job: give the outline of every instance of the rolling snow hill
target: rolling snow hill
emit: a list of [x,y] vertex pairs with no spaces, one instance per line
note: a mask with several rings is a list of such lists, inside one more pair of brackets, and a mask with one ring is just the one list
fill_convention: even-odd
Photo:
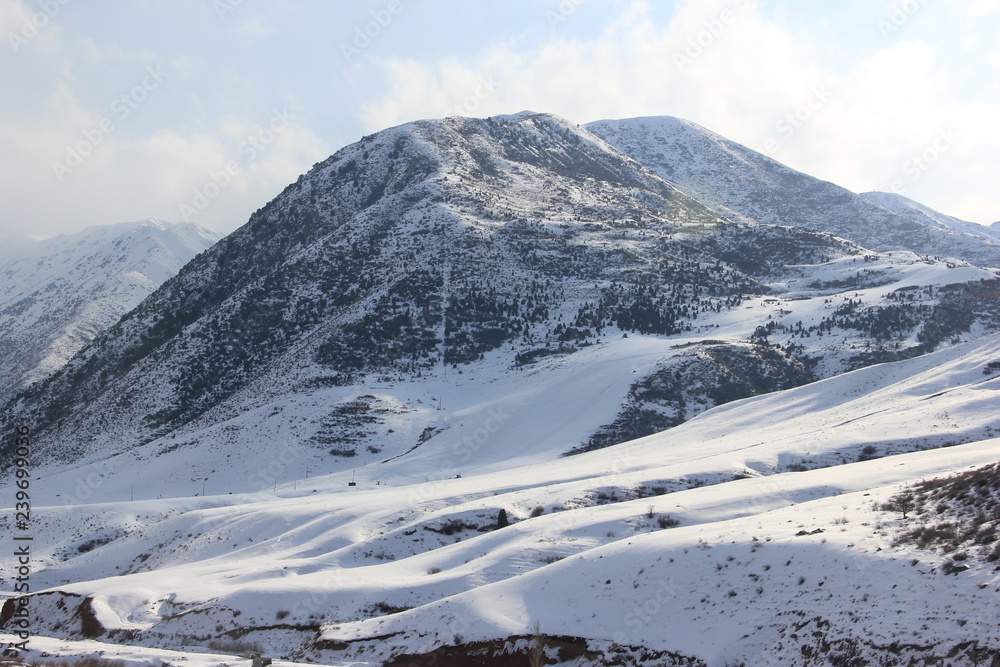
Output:
[[217,241],[218,234],[193,223],[175,224],[153,219],[131,223],[90,227],[78,233],[37,241],[26,238],[11,238],[0,240],[0,273],[3,277],[4,290],[0,300],[0,402],[5,402],[17,391],[52,374],[99,334],[109,328],[191,259]]
[[[965,570],[950,575],[948,554],[897,542],[909,522],[887,506],[904,485],[997,461],[1000,337],[994,335],[947,350],[717,407],[670,431],[583,455],[497,469],[485,448],[471,453],[466,474],[413,483],[374,484],[368,477],[353,488],[339,474],[281,485],[272,492],[46,508],[35,522],[33,552],[44,567],[32,579],[42,592],[33,601],[39,635],[99,639],[112,656],[117,644],[187,650],[227,638],[263,645],[273,654],[330,665],[429,664],[459,664],[471,654],[526,653],[537,620],[551,656],[569,664],[836,664],[835,658],[873,661],[950,658],[957,665],[1000,655],[997,583],[993,565],[974,554],[963,557]],[[534,423],[511,419],[497,427],[498,437],[526,426],[542,432],[550,423],[540,415]],[[456,457],[450,443],[432,438],[423,446],[437,451],[444,466]],[[495,527],[502,508],[512,525]]]

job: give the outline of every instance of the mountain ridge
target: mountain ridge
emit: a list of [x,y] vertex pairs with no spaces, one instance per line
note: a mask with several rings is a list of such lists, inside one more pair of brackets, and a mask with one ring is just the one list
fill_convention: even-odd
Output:
[[5,292],[0,301],[0,381],[0,400],[5,403],[15,392],[55,372],[95,337],[112,325],[198,253],[204,251],[220,237],[215,233],[194,223],[175,224],[153,219],[89,227],[79,232],[38,241],[25,237],[0,241],[0,272],[5,278]]
[[898,206],[888,208],[839,186],[792,169],[771,158],[725,138],[692,122],[667,116],[587,123],[587,128],[682,190],[714,206],[722,214],[735,219],[748,219],[769,224],[795,225],[833,233],[873,250],[881,251],[905,249],[925,254],[963,259],[979,265],[1000,267],[1000,242],[984,230],[971,237],[972,225],[949,217],[957,227],[941,223],[948,216],[919,214],[913,208],[901,216]]

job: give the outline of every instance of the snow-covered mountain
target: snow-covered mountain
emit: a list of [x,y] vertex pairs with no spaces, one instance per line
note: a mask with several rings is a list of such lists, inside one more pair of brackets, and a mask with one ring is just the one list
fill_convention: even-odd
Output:
[[753,220],[767,224],[794,225],[833,233],[874,250],[908,250],[924,254],[959,258],[984,266],[1000,266],[1000,240],[981,227],[939,214],[895,195],[873,193],[858,195],[834,184],[804,174],[689,121],[665,116],[618,120],[599,121],[585,125],[589,130],[683,191],[710,206],[724,217]]
[[89,227],[80,232],[37,241],[24,237],[8,237],[0,240],[0,274],[3,278],[3,290],[0,296],[0,401],[6,402],[14,392],[55,372],[96,336],[107,329],[180,269],[184,264],[218,240],[218,234],[193,223],[177,224],[151,219],[130,223]]
[[[623,410],[566,449],[599,447],[682,422],[711,405],[812,380],[862,365],[918,354],[992,321],[991,291],[959,286],[935,293],[936,279],[902,297],[885,287],[901,288],[918,256],[880,256],[825,233],[756,222],[728,222],[587,131],[554,116],[527,112],[507,117],[416,122],[369,136],[319,164],[252,217],[249,223],[200,256],[51,379],[25,393],[3,418],[31,422],[38,429],[39,459],[78,462],[147,444],[175,451],[164,436],[229,454],[235,443],[268,429],[308,441],[318,457],[333,455],[341,465],[400,454],[414,445],[408,429],[377,445],[349,416],[415,410],[412,396],[376,402],[356,388],[370,377],[396,383],[431,375],[441,380],[487,360],[522,369],[547,356],[569,354],[613,336],[634,333],[668,336],[704,330],[713,313],[728,318],[750,297],[779,295],[795,283],[797,295],[866,290],[834,310],[791,320],[777,311],[735,335],[735,342],[785,340],[769,349],[736,345],[702,352],[704,341],[667,365],[619,395]],[[334,386],[346,408],[331,408],[289,432],[289,399]],[[758,375],[759,383],[731,382],[724,392],[707,380],[697,392],[677,388],[683,375],[731,377]],[[864,344],[835,345],[831,330],[860,330]],[[941,278],[945,284],[995,277],[969,268]],[[267,409],[263,421],[240,422],[239,415]],[[281,446],[274,440],[261,453],[266,456]],[[199,457],[197,467],[211,469],[210,459]]]
[[[55,457],[74,461],[153,441],[190,425],[201,431],[268,403],[324,387],[355,387],[359,378],[407,379],[430,373],[442,378],[495,353],[519,368],[547,355],[566,353],[625,332],[672,334],[689,329],[702,312],[737,306],[745,295],[770,293],[764,279],[771,259],[784,264],[811,264],[864,253],[859,247],[813,231],[723,223],[705,208],[577,126],[548,115],[526,114],[502,119],[424,121],[381,132],[343,150],[316,167],[252,217],[249,223],[202,254],[55,376],[25,393],[5,415],[37,425],[40,460]],[[305,438],[328,457],[330,440],[341,442],[334,410]],[[402,453],[413,444],[401,433],[385,452]],[[350,458],[363,448],[334,446]],[[381,404],[372,410],[405,409]],[[272,423],[288,423],[279,412]]]
[[[550,664],[799,665],[986,660],[1000,654],[999,626],[976,611],[993,604],[992,535],[953,531],[951,553],[932,540],[895,540],[915,528],[917,502],[892,500],[903,485],[996,461],[1000,367],[1000,281],[996,272],[941,253],[873,249],[844,238],[851,230],[891,236],[921,224],[865,199],[796,180],[804,200],[793,206],[835,226],[821,232],[787,216],[796,186],[776,194],[781,165],[760,168],[756,218],[695,189],[625,141],[626,153],[589,130],[548,114],[524,113],[493,118],[420,121],[374,134],[319,163],[232,234],[199,255],[52,376],[19,394],[0,414],[4,430],[25,423],[32,429],[33,585],[39,650],[68,655],[100,650],[136,664],[234,662],[222,654],[255,644],[287,660],[339,665],[510,664],[544,642]],[[752,175],[692,143],[674,171],[714,173],[716,192],[736,192]],[[957,525],[984,507],[948,499],[940,516]],[[0,575],[10,582],[18,562],[0,555]],[[11,599],[0,610],[0,633],[14,608]]]
[[948,233],[956,233],[966,235],[993,243],[1000,241],[991,228],[941,213],[901,195],[893,193],[877,192],[861,193],[862,197],[897,214],[907,217],[927,227],[937,227]]

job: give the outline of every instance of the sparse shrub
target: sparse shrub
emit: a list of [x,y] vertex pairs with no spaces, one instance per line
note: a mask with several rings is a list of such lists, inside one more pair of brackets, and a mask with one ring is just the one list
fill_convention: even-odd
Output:
[[894,542],[894,546],[901,544],[913,544],[920,548],[955,554],[942,568],[950,573],[965,570],[968,566],[955,564],[965,561],[974,563],[978,558],[992,563],[1000,559],[1000,532],[997,525],[1000,520],[1000,464],[993,464],[949,476],[928,479],[915,484],[878,509],[898,509],[899,498],[909,496],[914,500],[914,511],[920,508],[933,508],[933,514],[927,513],[921,523],[900,534]]
[[857,459],[859,462],[871,460],[879,458],[878,451],[876,447],[872,445],[866,445],[862,450]]
[[669,515],[661,515],[663,514],[657,516],[657,523],[661,529],[679,526],[681,522],[677,519],[674,518]]
[[538,505],[533,509],[531,513],[531,517],[537,517],[542,515],[545,511],[544,506]]
[[263,652],[262,648],[259,644],[241,639],[223,638],[210,639],[207,646],[214,651],[236,655],[241,655],[249,651]]
[[376,603],[366,610],[369,613],[373,615],[386,615],[400,613],[412,609],[412,607],[399,606],[393,605],[383,601]]
[[967,565],[959,565],[953,560],[949,560],[941,565],[941,570],[945,575],[956,574],[963,572],[969,569]]
[[430,575],[437,574],[441,572],[441,568],[435,566],[433,567],[432,567],[427,570],[427,574]]
[[897,511],[901,513],[904,520],[907,519],[907,514],[916,508],[916,500],[914,494],[908,491],[904,491],[892,497],[877,508],[882,511]]
[[457,532],[464,530],[465,526],[463,521],[456,519],[451,519],[441,526],[440,532],[446,535],[451,535]]
[[536,621],[534,627],[531,643],[529,650],[529,663],[531,667],[542,667],[546,662],[544,650],[544,640],[541,634],[540,627],[540,622]]
[[111,542],[114,538],[104,536],[106,537],[97,537],[82,543],[77,548],[78,552],[82,554],[87,553],[98,547],[102,546]]
[[279,609],[275,615],[277,620],[282,620],[286,618],[290,615],[290,611],[286,609]]

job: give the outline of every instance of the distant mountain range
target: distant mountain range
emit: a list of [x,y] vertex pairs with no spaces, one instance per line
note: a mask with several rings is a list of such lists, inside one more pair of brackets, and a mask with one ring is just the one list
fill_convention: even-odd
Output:
[[588,124],[586,128],[683,191],[708,205],[724,217],[770,224],[803,227],[835,234],[872,250],[908,250],[924,254],[959,258],[984,266],[1000,266],[1000,239],[993,229],[941,214],[898,195],[883,193],[856,194],[834,184],[811,177],[688,121],[669,117],[653,117],[614,121],[600,121]]
[[0,271],[4,288],[0,297],[0,400],[6,401],[18,390],[51,375],[99,334],[105,331],[179,270],[183,265],[217,241],[220,235],[194,223],[176,224],[151,219],[132,223],[90,227],[78,233],[37,241],[24,237],[0,238]]

